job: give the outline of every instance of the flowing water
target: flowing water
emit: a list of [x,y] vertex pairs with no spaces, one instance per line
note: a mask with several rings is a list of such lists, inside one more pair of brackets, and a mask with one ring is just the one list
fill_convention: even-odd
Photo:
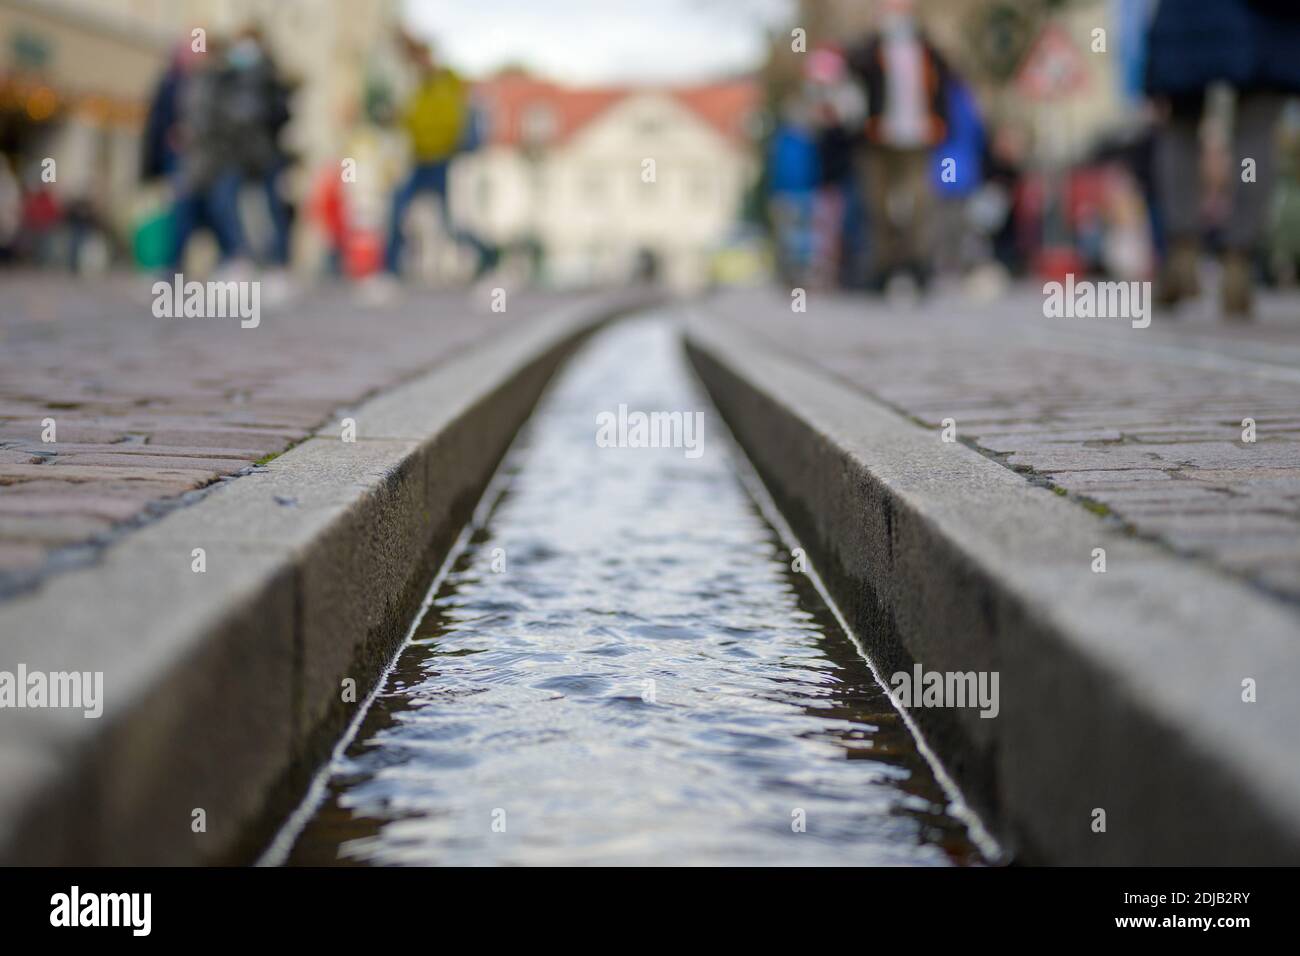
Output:
[[[296,864],[943,864],[979,862],[981,858],[911,733],[807,575],[791,571],[791,552],[744,489],[738,457],[719,418],[687,372],[676,329],[654,315],[615,326],[594,338],[555,382],[503,465],[464,547],[435,586],[431,602],[366,713],[268,856]],[[703,413],[703,432],[694,448],[603,447],[597,441],[597,415],[627,410]]]

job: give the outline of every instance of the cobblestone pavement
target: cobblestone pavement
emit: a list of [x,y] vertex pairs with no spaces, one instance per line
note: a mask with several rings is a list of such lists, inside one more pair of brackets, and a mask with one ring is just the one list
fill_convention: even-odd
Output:
[[[1148,329],[1134,329],[1126,319],[1045,318],[1038,290],[1021,289],[996,303],[976,307],[943,292],[920,305],[808,292],[806,313],[794,313],[790,297],[769,292],[732,293],[707,302],[705,310],[752,330],[785,354],[797,355],[936,431],[938,442],[943,419],[954,418],[959,439],[1008,465],[1185,554],[1202,557],[1290,601],[1300,600],[1300,296],[1269,298],[1256,324],[1222,325],[1204,311],[1171,315],[1156,312]],[[1255,420],[1256,442],[1242,441],[1245,418]]]
[[[327,422],[335,410],[438,364],[483,336],[497,334],[559,302],[555,296],[531,295],[508,298],[505,313],[490,310],[491,289],[464,292],[403,290],[400,300],[384,307],[359,305],[351,287],[327,286],[307,290],[277,310],[264,304],[259,327],[242,329],[238,318],[155,318],[149,278],[120,276],[84,283],[49,274],[5,274],[0,295],[0,599],[55,569],[84,562],[121,527],[149,518],[190,493],[285,450]],[[55,419],[55,443],[43,442],[43,419]]]

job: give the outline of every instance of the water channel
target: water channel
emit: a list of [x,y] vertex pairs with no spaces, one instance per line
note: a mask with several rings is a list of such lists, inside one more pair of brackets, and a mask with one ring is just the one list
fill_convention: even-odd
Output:
[[[562,372],[517,440],[381,688],[266,857],[270,863],[403,865],[558,864],[968,864],[982,861],[960,813],[908,727],[808,575],[792,571],[790,549],[741,480],[747,469],[685,362],[677,332],[666,316],[650,314],[620,323],[596,335]],[[606,447],[597,441],[597,415],[629,410],[703,413],[695,447]]]

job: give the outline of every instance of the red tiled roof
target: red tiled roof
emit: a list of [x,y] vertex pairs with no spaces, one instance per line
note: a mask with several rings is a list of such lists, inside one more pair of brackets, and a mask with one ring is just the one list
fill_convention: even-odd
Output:
[[757,82],[745,79],[717,83],[704,86],[682,88],[672,91],[674,96],[683,102],[727,138],[739,141],[747,141],[752,138],[747,125],[754,111],[761,105],[761,94]]
[[490,115],[489,141],[495,144],[518,145],[523,141],[526,119],[534,109],[544,109],[554,127],[551,142],[564,142],[614,104],[631,95],[658,92],[677,99],[730,141],[744,141],[747,137],[744,124],[760,100],[758,85],[749,80],[735,80],[699,86],[674,88],[629,87],[578,88],[564,86],[520,73],[504,73],[474,85],[475,92]]

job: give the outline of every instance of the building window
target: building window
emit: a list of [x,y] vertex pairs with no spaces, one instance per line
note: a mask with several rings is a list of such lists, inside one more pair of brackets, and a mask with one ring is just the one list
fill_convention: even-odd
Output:
[[525,108],[521,118],[520,136],[526,145],[537,146],[547,145],[557,134],[558,123],[554,112],[550,107],[543,104],[534,104]]

